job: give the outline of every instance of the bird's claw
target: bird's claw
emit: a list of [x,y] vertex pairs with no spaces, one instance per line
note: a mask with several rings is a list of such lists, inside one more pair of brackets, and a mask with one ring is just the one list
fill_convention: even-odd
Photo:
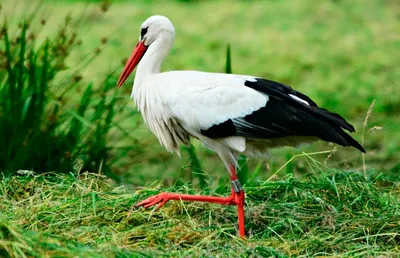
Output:
[[164,204],[170,200],[168,193],[161,193],[154,196],[152,196],[134,205],[135,207],[139,207],[141,206],[145,208],[148,208],[152,206],[157,205],[156,210],[160,209]]

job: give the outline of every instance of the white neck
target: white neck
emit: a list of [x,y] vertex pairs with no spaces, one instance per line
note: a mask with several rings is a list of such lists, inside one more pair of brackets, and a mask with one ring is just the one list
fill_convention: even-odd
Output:
[[150,76],[157,73],[160,73],[162,63],[169,51],[172,46],[174,38],[167,34],[160,34],[158,38],[152,43],[151,43],[146,52],[139,63],[137,68],[134,83],[134,85],[138,86]]

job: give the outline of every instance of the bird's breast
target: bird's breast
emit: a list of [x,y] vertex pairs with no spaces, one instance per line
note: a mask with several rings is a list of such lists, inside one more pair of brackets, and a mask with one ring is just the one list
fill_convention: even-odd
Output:
[[157,137],[161,145],[165,147],[168,151],[177,153],[179,156],[179,146],[180,142],[187,144],[189,143],[189,136],[180,124],[180,122],[171,116],[171,113],[168,108],[159,96],[157,90],[151,92],[140,87],[138,87],[132,91],[132,97],[145,122],[154,135]]

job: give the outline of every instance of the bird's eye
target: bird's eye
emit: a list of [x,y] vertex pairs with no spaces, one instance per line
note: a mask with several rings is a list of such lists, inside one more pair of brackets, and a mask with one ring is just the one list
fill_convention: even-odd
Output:
[[147,33],[148,29],[148,27],[144,28],[142,28],[141,31],[141,39],[143,39],[144,35]]

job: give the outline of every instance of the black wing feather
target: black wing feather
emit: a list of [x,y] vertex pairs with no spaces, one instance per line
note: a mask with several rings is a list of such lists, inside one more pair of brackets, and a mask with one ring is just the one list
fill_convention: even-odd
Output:
[[[345,146],[352,146],[365,153],[364,148],[355,140],[342,129],[345,129],[354,132],[354,127],[338,114],[332,113],[325,109],[319,108],[315,102],[305,95],[292,89],[290,86],[264,79],[256,79],[256,81],[246,81],[245,86],[264,93],[268,95],[269,99],[266,105],[258,110],[247,116],[230,119],[224,122],[201,131],[202,134],[211,138],[218,138],[232,136],[242,136],[250,138],[273,138],[289,136],[316,136],[323,140],[336,143]],[[309,106],[293,98],[289,94],[293,95],[309,103]]]
[[[256,82],[246,81],[244,85],[259,91],[265,93],[270,96],[280,99],[295,106],[303,109],[307,107],[308,111],[321,118],[326,120],[335,122],[339,126],[351,132],[355,132],[354,127],[350,124],[342,117],[338,114],[332,113],[322,108],[310,108],[308,107],[318,107],[316,103],[308,97],[301,93],[294,90],[289,86],[269,80],[257,78]],[[289,94],[294,95],[304,100],[310,104],[310,106],[308,106],[292,98]]]

